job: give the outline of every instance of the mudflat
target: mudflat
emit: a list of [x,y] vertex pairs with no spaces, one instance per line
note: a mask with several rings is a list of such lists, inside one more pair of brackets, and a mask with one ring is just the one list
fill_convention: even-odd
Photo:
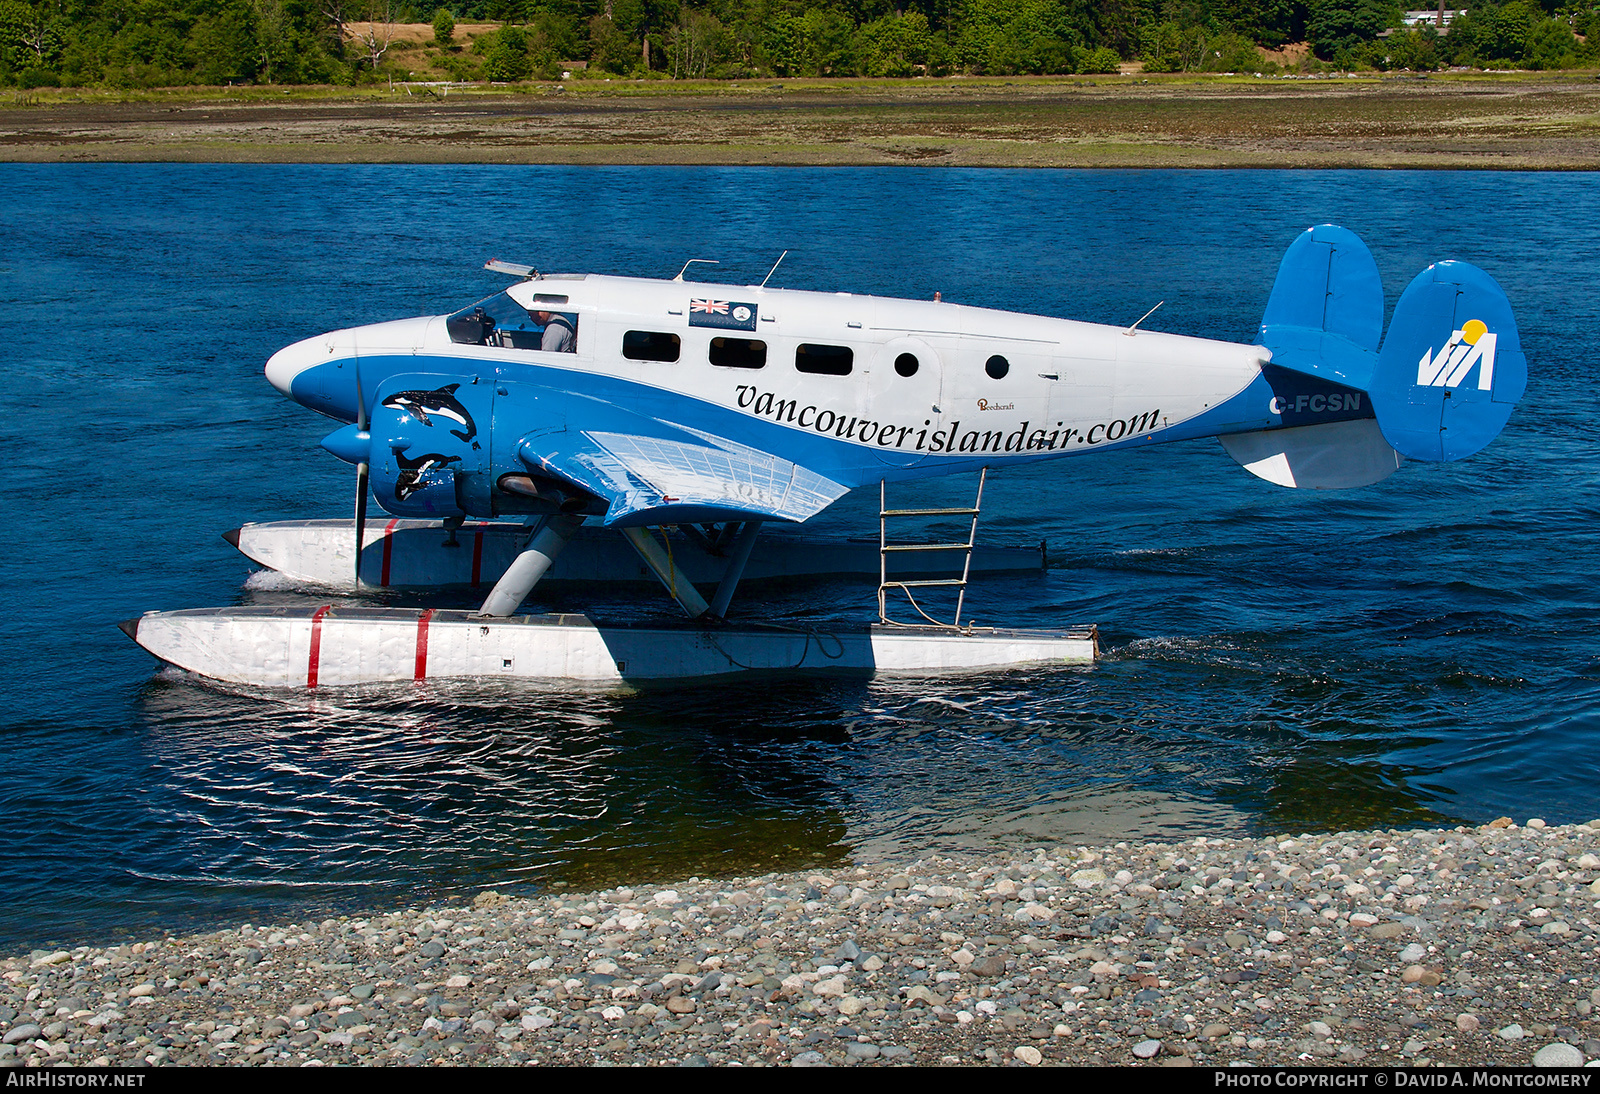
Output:
[[1550,74],[1459,74],[1317,78],[1120,76],[995,79],[690,82],[577,80],[512,87],[387,87],[367,89],[189,89],[128,93],[79,90],[16,93],[0,103],[0,162],[107,161],[764,165],[894,165],[1029,167],[1090,167],[1595,169],[1600,166],[1600,79],[1592,72]]

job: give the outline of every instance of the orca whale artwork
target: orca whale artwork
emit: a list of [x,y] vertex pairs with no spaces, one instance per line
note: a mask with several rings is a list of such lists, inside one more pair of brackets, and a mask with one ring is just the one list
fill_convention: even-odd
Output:
[[[1353,232],[1326,224],[1300,234],[1284,255],[1255,340],[1238,343],[1013,313],[949,303],[625,277],[544,273],[503,262],[488,265],[517,279],[507,290],[455,313],[333,331],[287,346],[266,364],[267,380],[286,397],[339,423],[323,447],[358,470],[355,520],[245,526],[230,538],[258,560],[309,582],[487,586],[479,611],[320,605],[153,612],[122,626],[156,658],[207,677],[299,687],[459,675],[617,680],[716,676],[754,669],[929,672],[1093,659],[1094,628],[1020,632],[963,623],[960,597],[976,565],[972,533],[959,542],[897,544],[889,532],[888,484],[965,472],[978,474],[978,501],[934,514],[977,525],[985,474],[1021,464],[1212,436],[1249,472],[1281,487],[1321,490],[1369,486],[1413,460],[1459,460],[1498,435],[1524,390],[1528,371],[1508,299],[1488,273],[1464,262],[1441,261],[1420,272],[1401,295],[1385,334],[1383,289],[1373,255]],[[880,490],[880,542],[859,568],[879,576],[877,623],[818,628],[727,622],[732,595],[746,572],[784,572],[756,541],[764,524],[805,522],[852,490]],[[682,607],[687,621],[609,626],[581,616],[517,614],[574,538],[589,544],[596,530],[630,549]],[[958,592],[954,621],[934,620],[917,598],[942,585]],[[368,495],[395,520],[369,528]],[[914,625],[889,618],[902,599],[918,616]],[[559,323],[561,352],[545,349],[547,324]],[[934,577],[935,555],[959,576]]]

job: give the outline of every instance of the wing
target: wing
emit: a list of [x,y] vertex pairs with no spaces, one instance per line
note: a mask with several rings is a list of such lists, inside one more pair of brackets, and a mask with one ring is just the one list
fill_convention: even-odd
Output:
[[616,527],[754,519],[803,522],[847,493],[847,487],[781,457],[704,432],[629,415],[634,431],[577,430],[531,437],[522,442],[519,455],[530,468],[570,481],[610,503],[603,524]]

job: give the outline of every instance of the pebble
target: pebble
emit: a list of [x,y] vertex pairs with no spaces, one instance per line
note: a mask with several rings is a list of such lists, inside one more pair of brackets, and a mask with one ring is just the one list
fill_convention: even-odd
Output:
[[1584,1066],[1585,1061],[1583,1053],[1573,1046],[1565,1043],[1558,1042],[1544,1046],[1534,1056],[1532,1062],[1534,1067],[1547,1068],[1574,1068]]
[[487,891],[459,906],[433,906],[11,955],[0,959],[0,1065],[572,1064],[871,1066],[1125,1062],[1133,1066],[1571,1064],[1600,1054],[1599,825],[1517,825],[1509,821],[1479,828],[1193,839],[1181,843],[1035,847],[1004,855],[939,855],[737,879],[688,878],[600,891],[519,896]]

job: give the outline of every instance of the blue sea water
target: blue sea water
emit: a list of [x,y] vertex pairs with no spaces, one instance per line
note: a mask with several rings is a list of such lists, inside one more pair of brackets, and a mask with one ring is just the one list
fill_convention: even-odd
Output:
[[[886,855],[1080,842],[1485,821],[1501,814],[1570,823],[1600,815],[1596,410],[1600,181],[1588,174],[114,165],[0,166],[0,315],[8,340],[0,412],[11,535],[0,564],[6,661],[0,801],[7,883],[0,907],[0,952],[229,921],[261,922],[504,889],[792,868]],[[1250,477],[1212,441],[1074,459],[994,476],[986,496],[985,540],[1050,543],[1047,574],[980,582],[970,602],[979,621],[1023,625],[1099,622],[1106,655],[1096,667],[916,681],[801,680],[638,691],[452,683],[284,694],[219,688],[163,673],[114,624],[143,611],[312,595],[263,583],[217,533],[246,521],[346,515],[354,476],[317,446],[327,422],[279,398],[260,375],[264,359],[283,344],[331,328],[453,309],[504,284],[478,267],[491,256],[565,270],[672,276],[689,257],[722,260],[696,276],[746,285],[791,247],[775,285],[928,298],[1125,324],[1165,299],[1146,328],[1249,340],[1284,249],[1302,228],[1327,220],[1355,229],[1372,245],[1392,303],[1415,272],[1440,257],[1473,260],[1501,281],[1515,307],[1532,373],[1527,395],[1499,441],[1456,465],[1409,464],[1384,484],[1338,495],[1283,490]],[[746,595],[736,609],[795,617],[870,616],[872,586],[833,583]],[[840,536],[873,531],[876,497],[848,497],[815,523]],[[919,488],[929,500],[971,490],[951,482]]]

